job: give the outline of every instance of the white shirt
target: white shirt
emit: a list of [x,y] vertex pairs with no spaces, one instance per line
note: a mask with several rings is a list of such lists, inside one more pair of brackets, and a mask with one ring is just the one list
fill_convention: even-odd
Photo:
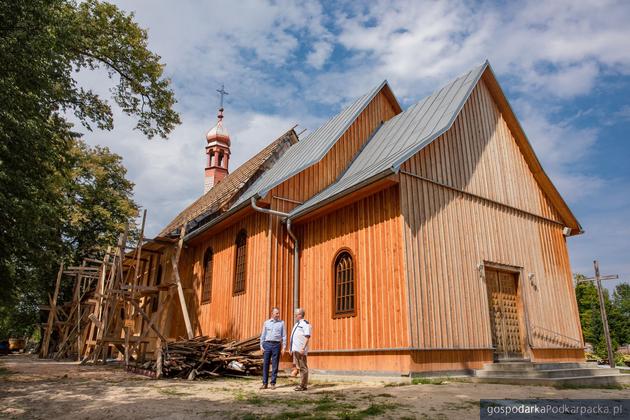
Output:
[[307,337],[311,337],[311,325],[305,320],[299,320],[294,326],[291,335],[291,352],[301,352],[303,348],[305,356],[308,351]]

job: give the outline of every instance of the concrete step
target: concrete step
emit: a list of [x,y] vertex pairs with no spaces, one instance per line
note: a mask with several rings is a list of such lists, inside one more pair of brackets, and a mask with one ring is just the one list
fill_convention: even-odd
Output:
[[511,371],[516,372],[532,370],[557,370],[566,369],[597,368],[597,367],[587,363],[533,363],[510,363],[506,364],[502,363],[498,363],[488,364],[484,366],[483,370],[488,371]]
[[492,383],[518,385],[548,386],[565,387],[616,387],[630,384],[630,375],[624,374],[607,374],[609,375],[585,376],[580,376],[557,378],[541,378],[519,377],[473,377],[471,381],[479,383]]
[[509,377],[520,378],[524,377],[529,378],[556,378],[575,377],[598,376],[615,375],[619,374],[619,369],[584,368],[550,369],[544,370],[531,368],[533,369],[519,371],[509,370],[478,370],[475,372],[475,376],[488,378],[493,377],[498,377],[505,378]]

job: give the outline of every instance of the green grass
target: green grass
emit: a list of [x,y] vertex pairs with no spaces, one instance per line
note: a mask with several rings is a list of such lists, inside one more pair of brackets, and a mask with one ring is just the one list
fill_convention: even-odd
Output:
[[349,411],[347,410],[337,413],[337,417],[343,420],[357,420],[364,419],[370,417],[382,416],[388,412],[394,410],[399,407],[399,404],[383,403],[374,403],[365,409],[357,411]]
[[426,378],[420,377],[418,378],[413,378],[411,383],[414,385],[422,384],[441,385],[445,383],[446,383],[445,380],[437,378]]
[[334,398],[329,395],[325,395],[317,400],[310,402],[315,404],[315,407],[312,409],[316,412],[327,412],[339,410],[346,410],[356,408],[354,404],[342,402],[339,398]]
[[409,385],[409,383],[401,382],[389,382],[384,385],[384,387],[397,387]]
[[263,406],[275,402],[267,398],[261,396],[255,393],[247,393],[240,391],[236,391],[234,395],[235,400],[241,402],[252,405],[257,406]]
[[297,411],[287,411],[278,414],[271,417],[267,417],[267,419],[272,420],[291,420],[301,418],[312,418],[311,414],[307,412]]

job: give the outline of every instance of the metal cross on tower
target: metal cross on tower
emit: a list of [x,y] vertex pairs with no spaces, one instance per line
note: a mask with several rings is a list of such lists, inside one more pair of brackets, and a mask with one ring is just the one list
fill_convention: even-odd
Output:
[[578,283],[587,281],[591,282],[595,281],[598,294],[601,318],[606,341],[609,363],[611,368],[615,367],[614,353],[612,347],[608,321],[601,281],[604,280],[608,280],[619,279],[618,275],[612,275],[600,276],[599,263],[596,259],[593,263],[594,265],[595,276],[593,277],[581,279]]
[[224,84],[222,84],[221,89],[217,89],[216,91],[220,94],[220,109],[223,109],[223,106],[224,96],[229,94],[224,88]]

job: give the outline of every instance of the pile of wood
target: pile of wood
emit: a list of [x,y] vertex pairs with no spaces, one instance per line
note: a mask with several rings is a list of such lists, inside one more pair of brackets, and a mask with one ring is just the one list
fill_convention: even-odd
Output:
[[150,362],[146,367],[156,371],[156,377],[179,378],[184,378],[192,380],[198,377],[204,378],[211,377],[237,375],[255,375],[260,374],[262,366],[262,354],[260,350],[259,337],[254,337],[240,341],[229,341],[225,339],[202,336],[191,339],[173,342],[164,344],[162,350],[162,357],[155,362]]

